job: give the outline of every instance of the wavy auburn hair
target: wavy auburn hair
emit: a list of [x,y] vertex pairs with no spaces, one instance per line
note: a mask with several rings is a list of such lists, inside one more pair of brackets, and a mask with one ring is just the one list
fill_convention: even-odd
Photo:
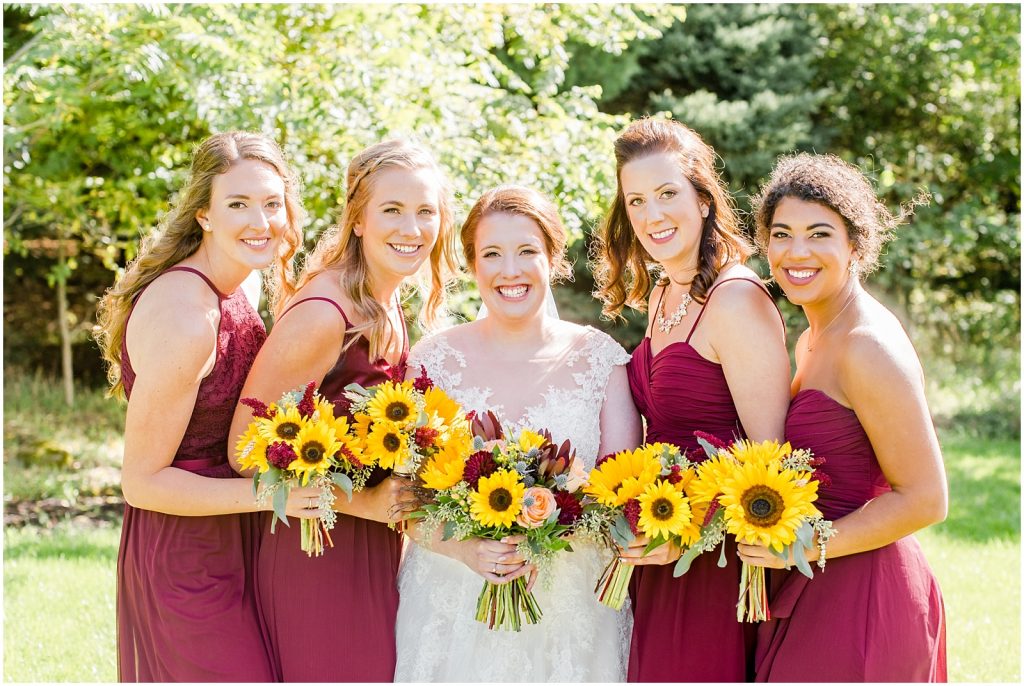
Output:
[[[629,162],[656,154],[668,153],[677,159],[684,176],[692,185],[701,201],[709,206],[708,216],[703,221],[696,274],[689,292],[695,301],[702,303],[721,270],[732,261],[744,261],[753,254],[754,248],[743,234],[732,198],[715,167],[716,153],[696,132],[678,121],[645,117],[632,122],[618,137],[614,144],[616,163],[616,195],[602,225],[594,253],[594,272],[597,289],[595,294],[603,303],[603,315],[610,318],[621,316],[621,310],[627,305],[640,311],[646,310],[647,298],[652,286],[652,274],[660,275],[661,267],[643,247],[634,231],[628,216],[621,179],[622,168]],[[668,284],[667,277],[662,276],[658,285]]]
[[107,365],[107,376],[111,386],[110,395],[123,397],[124,391],[121,375],[121,356],[128,318],[134,301],[146,287],[166,270],[195,253],[202,243],[204,233],[196,217],[197,211],[210,207],[213,180],[242,160],[258,161],[272,166],[284,181],[285,195],[284,201],[288,219],[277,255],[265,285],[272,306],[276,306],[284,295],[293,290],[292,260],[302,241],[301,226],[306,218],[299,192],[299,182],[288,165],[278,144],[264,135],[240,131],[232,131],[213,135],[202,142],[194,151],[189,176],[157,229],[143,239],[137,258],[128,265],[123,276],[99,301],[95,334]]
[[[348,166],[346,200],[339,220],[324,232],[306,263],[297,285],[297,290],[323,271],[338,269],[341,288],[354,309],[357,321],[363,322],[350,328],[351,333],[367,333],[371,358],[381,358],[395,339],[396,334],[383,306],[374,298],[361,238],[355,235],[354,229],[364,215],[377,177],[381,171],[389,169],[428,170],[435,174],[440,188],[438,203],[440,225],[436,241],[431,251],[429,281],[422,273],[411,285],[421,294],[423,305],[417,318],[425,330],[433,329],[445,313],[447,287],[457,270],[454,246],[454,228],[453,195],[449,181],[431,153],[421,146],[404,140],[392,139],[368,147],[354,157]],[[353,335],[346,347],[356,341]]]

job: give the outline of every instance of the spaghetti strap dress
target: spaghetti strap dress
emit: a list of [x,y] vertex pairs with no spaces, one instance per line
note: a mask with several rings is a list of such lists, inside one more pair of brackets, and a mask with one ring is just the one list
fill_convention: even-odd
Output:
[[[258,620],[253,574],[258,533],[256,512],[207,516],[179,516],[136,508],[126,503],[117,563],[117,644],[119,681],[126,682],[212,682],[267,681],[273,678],[266,639]],[[214,369],[200,384],[194,410],[170,466],[212,478],[238,478],[227,459],[230,425],[246,376],[267,334],[263,323],[240,288],[230,296],[222,295],[202,272],[188,267],[173,267],[165,271],[186,271],[201,277],[218,295],[220,314]],[[122,339],[122,378],[129,401],[136,376],[131,364],[126,338]]]
[[[261,540],[257,569],[259,605],[270,643],[277,680],[287,682],[391,682],[395,667],[395,626],[399,602],[397,580],[403,537],[386,524],[339,513],[331,536],[333,543],[321,557],[309,557],[300,548],[300,528],[293,519],[290,526],[279,526],[270,534],[271,512],[262,513]],[[370,361],[368,340],[361,334],[346,333],[341,354],[320,385],[320,394],[351,419],[344,387],[354,382],[366,387],[385,382],[404,370],[409,340],[405,333],[400,364],[392,366],[385,360]],[[330,298],[316,297],[295,301],[281,316],[304,303],[316,300],[333,304],[349,330],[352,326],[340,305]],[[381,483],[391,472],[377,468],[367,482],[367,488]]]
[[[729,563],[724,569],[717,566],[718,552],[699,555],[684,576],[673,577],[674,564],[638,566],[634,569],[630,589],[634,620],[628,675],[629,682],[740,682],[752,679],[755,626],[737,622],[735,609],[741,572],[734,541],[728,537],[725,553]],[[634,351],[627,369],[633,400],[646,421],[646,441],[671,443],[692,455],[701,453],[693,431],[702,431],[728,442],[745,435],[721,365],[703,357],[689,343],[718,288],[729,281],[748,281],[770,298],[764,287],[750,279],[734,278],[721,280],[709,290],[703,306],[685,340],[671,343],[653,356],[649,334]]]
[[[947,678],[944,607],[941,591],[914,536],[907,536],[881,548],[828,560],[824,571],[816,570],[812,580],[793,570],[769,570],[771,620],[759,625],[756,681],[815,682],[944,682]],[[786,421],[786,438],[794,447],[807,448],[826,461],[820,468],[831,478],[831,486],[820,489],[816,505],[827,519],[837,520],[890,489],[868,438],[855,413],[818,389],[803,389],[794,396]]]

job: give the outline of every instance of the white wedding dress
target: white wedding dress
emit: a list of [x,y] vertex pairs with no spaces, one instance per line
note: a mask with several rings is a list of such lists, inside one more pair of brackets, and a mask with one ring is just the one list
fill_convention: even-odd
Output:
[[[477,599],[485,580],[460,562],[425,549],[409,541],[398,577],[400,600],[396,629],[397,663],[395,677],[396,682],[624,682],[633,620],[629,601],[617,612],[597,602],[593,589],[612,554],[602,544],[574,543],[572,552],[560,552],[548,572],[550,583],[539,577],[533,591],[544,615],[537,625],[524,624],[521,632],[493,631],[474,619]],[[600,414],[611,369],[629,361],[629,355],[609,336],[589,326],[568,353],[546,370],[530,369],[548,375],[547,391],[533,403],[528,403],[520,417],[507,417],[492,388],[463,383],[463,377],[468,375],[465,355],[449,343],[449,330],[419,341],[409,359],[411,371],[423,365],[432,379],[467,410],[494,411],[505,426],[549,429],[556,444],[569,438],[588,471],[594,466],[600,441]]]

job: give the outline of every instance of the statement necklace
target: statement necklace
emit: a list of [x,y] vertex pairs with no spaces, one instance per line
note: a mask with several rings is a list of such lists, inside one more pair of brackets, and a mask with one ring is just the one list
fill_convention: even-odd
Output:
[[808,334],[807,352],[811,352],[813,349],[813,345],[817,343],[831,326],[856,299],[859,293],[855,292],[849,296],[847,301],[842,308],[826,325],[818,334],[815,338],[814,342],[812,343],[810,338],[810,334]]
[[680,323],[683,318],[687,316],[687,307],[694,301],[688,290],[683,296],[679,305],[671,316],[666,321],[665,316],[665,303],[662,299],[660,310],[655,321],[661,333],[668,333],[676,326]]

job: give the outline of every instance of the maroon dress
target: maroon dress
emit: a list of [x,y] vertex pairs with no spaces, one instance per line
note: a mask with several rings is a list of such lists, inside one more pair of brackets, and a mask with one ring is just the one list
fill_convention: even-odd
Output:
[[[269,638],[278,681],[290,682],[390,682],[393,678],[396,658],[395,645],[395,625],[398,607],[397,577],[403,538],[386,524],[339,513],[330,535],[334,545],[326,549],[321,557],[309,557],[300,548],[300,527],[295,519],[287,527],[278,522],[275,534],[270,534],[271,513],[264,513],[257,571],[258,600]],[[353,382],[368,387],[388,380],[393,367],[384,360],[369,361],[369,342],[362,334],[345,334],[346,345],[356,336],[355,342],[343,351],[320,385],[320,393],[346,415],[350,404],[344,396],[344,387]],[[333,304],[348,327],[352,327],[341,307],[332,299],[317,297],[296,301],[281,316],[305,301],[325,301]],[[367,483],[368,488],[382,482],[389,472],[377,468]],[[399,366],[403,367],[409,346],[406,337]]]
[[[815,682],[921,682],[946,680],[945,618],[941,592],[914,536],[907,536],[881,548],[828,560],[823,572],[814,567],[814,579],[808,579],[797,571],[769,570],[771,620],[759,625],[756,681]],[[820,489],[816,505],[827,519],[836,520],[864,505],[868,501],[890,490],[870,443],[854,411],[841,405],[818,389],[803,389],[793,399],[786,422],[786,439],[795,447],[806,448],[826,460],[821,468],[832,480],[830,487]]]
[[[627,679],[631,682],[741,682],[753,677],[753,644],[757,628],[736,621],[736,609],[741,569],[734,540],[730,536],[726,545],[727,567],[718,568],[719,551],[699,555],[684,576],[673,577],[674,564],[635,567],[630,588],[634,621]],[[667,442],[692,453],[700,448],[692,432],[699,430],[730,442],[744,434],[722,367],[701,356],[689,343],[717,288],[728,281],[747,280],[769,297],[764,288],[750,279],[724,279],[710,289],[702,308],[685,340],[671,343],[656,355],[652,355],[650,337],[645,337],[633,354],[627,369],[633,400],[647,422],[646,442]]]
[[[258,621],[253,575],[258,520],[255,513],[203,516],[177,516],[133,507],[126,504],[117,567],[118,679],[123,682],[210,682],[267,681],[273,678],[266,640]],[[230,425],[247,373],[267,335],[262,321],[248,302],[241,288],[229,297],[218,292],[220,316],[214,370],[201,382],[192,416],[170,466],[211,478],[237,478],[227,459]],[[125,338],[122,349],[122,380],[129,399],[135,378]],[[199,271],[186,267],[174,267],[165,271],[185,271],[197,274],[215,291],[213,283]]]

